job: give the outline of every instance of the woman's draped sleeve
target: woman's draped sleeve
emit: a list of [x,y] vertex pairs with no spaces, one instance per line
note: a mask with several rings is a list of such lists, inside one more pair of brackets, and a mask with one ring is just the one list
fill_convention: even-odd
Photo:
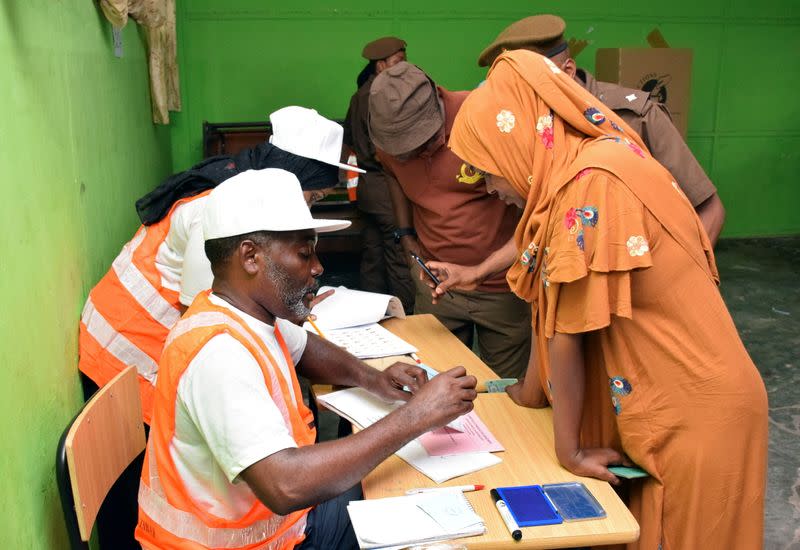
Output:
[[659,230],[640,201],[612,174],[600,169],[589,168],[581,172],[561,190],[553,202],[542,270],[542,282],[545,286],[546,307],[544,328],[546,337],[552,337],[555,332],[580,333],[601,329],[609,325],[613,316],[632,318],[633,313],[631,303],[631,271],[652,267],[651,249]]

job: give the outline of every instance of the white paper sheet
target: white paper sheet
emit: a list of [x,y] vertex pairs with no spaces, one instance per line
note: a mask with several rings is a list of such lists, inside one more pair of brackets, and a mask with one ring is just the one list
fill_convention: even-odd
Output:
[[343,348],[356,357],[364,359],[397,355],[403,355],[418,352],[417,348],[376,323],[363,326],[325,330],[324,335],[328,340],[338,346]]
[[[311,313],[316,316],[316,324],[324,332],[336,329],[365,325],[375,323],[387,317],[405,318],[405,313],[401,303],[398,298],[390,295],[361,291],[341,286],[335,288],[334,294],[320,302],[312,309]],[[324,286],[319,289],[318,295],[335,287]]]

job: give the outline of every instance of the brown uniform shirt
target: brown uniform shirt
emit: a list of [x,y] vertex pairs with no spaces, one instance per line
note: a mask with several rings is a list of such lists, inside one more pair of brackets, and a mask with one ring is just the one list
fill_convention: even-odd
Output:
[[[413,222],[425,258],[465,265],[476,265],[507,242],[512,236],[521,214],[515,206],[508,205],[487,192],[484,180],[469,172],[466,165],[447,146],[443,146],[429,158],[417,158],[403,163],[380,149],[375,150],[377,157],[387,171],[397,179],[405,195],[412,204]],[[446,138],[448,140],[454,119],[469,92],[450,92],[438,86],[438,91],[444,106]],[[485,280],[477,289],[486,292],[509,292],[504,271]]]
[[597,81],[591,74],[582,69],[577,69],[578,82],[617,114],[635,131],[641,136],[654,158],[667,168],[695,208],[716,193],[716,189],[673,124],[668,111],[663,104],[651,101],[648,93],[641,90],[626,88],[616,84]]
[[351,98],[349,106],[343,125],[344,131],[343,142],[355,152],[359,167],[368,171],[381,171],[382,167],[375,156],[375,149],[370,139],[368,126],[369,96],[370,89],[376,75],[373,75],[361,86]]

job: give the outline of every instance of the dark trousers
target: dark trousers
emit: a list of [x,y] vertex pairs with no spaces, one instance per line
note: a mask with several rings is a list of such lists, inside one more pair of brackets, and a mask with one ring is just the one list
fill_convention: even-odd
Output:
[[347,510],[347,506],[350,501],[363,499],[363,494],[360,483],[345,492],[314,507],[309,513],[307,520],[306,533],[306,538],[296,549],[301,550],[325,550],[329,549],[346,550],[358,550],[358,544]]
[[415,314],[428,313],[432,314],[469,348],[473,348],[473,334],[477,335],[477,341],[480,358],[501,378],[518,378],[524,375],[527,368],[531,346],[531,309],[529,304],[520,299],[510,291],[495,293],[472,291],[451,291],[452,297],[446,295],[440,298],[438,304],[433,305],[431,301],[430,288],[423,282],[414,278],[417,288]]
[[360,289],[372,292],[387,293],[398,297],[409,314],[413,308],[415,291],[408,266],[402,247],[394,242],[393,234],[396,225],[391,198],[385,174],[378,172],[370,172],[359,176],[358,195],[358,209],[365,225],[362,235],[362,258],[360,268]]

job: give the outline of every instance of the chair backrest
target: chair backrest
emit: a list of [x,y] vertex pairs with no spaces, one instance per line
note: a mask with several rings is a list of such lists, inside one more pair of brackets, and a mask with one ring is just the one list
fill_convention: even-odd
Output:
[[91,398],[70,425],[63,439],[76,516],[81,540],[88,541],[102,503],[115,481],[145,447],[145,435],[136,369],[132,366],[121,372]]

